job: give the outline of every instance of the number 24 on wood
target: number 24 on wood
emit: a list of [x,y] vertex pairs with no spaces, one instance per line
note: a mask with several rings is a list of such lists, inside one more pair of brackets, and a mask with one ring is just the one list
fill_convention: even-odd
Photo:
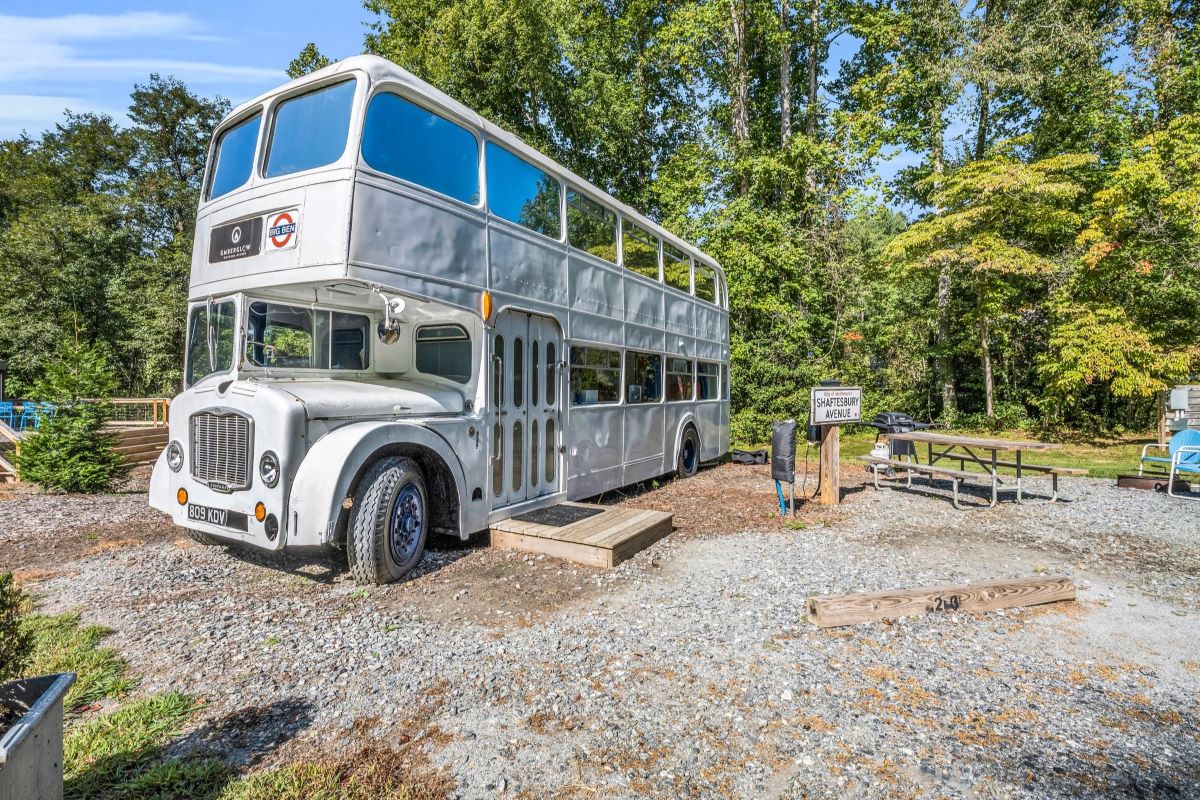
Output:
[[958,595],[951,595],[947,597],[936,597],[932,610],[937,611],[957,611],[960,607],[960,599]]

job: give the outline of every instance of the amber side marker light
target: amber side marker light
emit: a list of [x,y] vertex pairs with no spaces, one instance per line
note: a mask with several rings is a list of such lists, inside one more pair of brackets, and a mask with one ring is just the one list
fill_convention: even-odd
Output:
[[177,500],[178,504],[182,506],[187,504],[188,500],[188,493],[186,489],[181,487],[177,492]]
[[482,316],[485,321],[490,320],[492,312],[492,298],[490,292],[485,290],[482,295],[481,304],[481,312]]
[[258,502],[255,507],[254,514],[255,518],[259,523],[263,522],[266,516],[266,507],[262,502]]

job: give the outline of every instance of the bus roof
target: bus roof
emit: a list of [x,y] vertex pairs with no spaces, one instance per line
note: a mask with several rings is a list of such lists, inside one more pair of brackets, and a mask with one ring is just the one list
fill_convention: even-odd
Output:
[[723,274],[723,270],[716,260],[631,207],[619,201],[606,192],[529,145],[517,136],[490,122],[470,108],[390,61],[378,56],[364,54],[347,58],[289,82],[238,105],[221,123],[221,128],[250,109],[278,95],[290,92],[307,84],[321,81],[333,75],[357,72],[365,74],[371,85],[386,81],[400,84],[405,90],[480,132],[548,172],[593,196],[626,218],[639,224]]

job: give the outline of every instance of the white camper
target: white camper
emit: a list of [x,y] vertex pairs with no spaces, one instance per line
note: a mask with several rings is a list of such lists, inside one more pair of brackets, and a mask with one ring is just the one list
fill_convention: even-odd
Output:
[[171,402],[170,443],[155,466],[149,500],[202,543],[238,542],[268,549],[344,545],[355,580],[369,584],[396,580],[420,560],[429,531],[465,538],[509,516],[672,472],[688,476],[729,446],[727,295],[723,273],[716,261],[387,60],[359,55],[304,77],[236,108],[215,133],[197,223],[190,284],[184,392]]

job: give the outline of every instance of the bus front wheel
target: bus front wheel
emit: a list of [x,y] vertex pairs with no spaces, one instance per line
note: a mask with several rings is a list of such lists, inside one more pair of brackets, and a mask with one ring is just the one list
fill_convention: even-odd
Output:
[[677,462],[677,476],[683,478],[693,477],[697,473],[700,461],[700,441],[695,429],[689,426],[685,431],[681,442]]
[[200,531],[192,529],[185,529],[185,533],[189,539],[198,544],[206,546],[219,546],[226,543],[220,539]]
[[428,497],[423,476],[417,463],[409,458],[385,457],[371,466],[361,482],[349,519],[347,549],[351,574],[357,583],[380,585],[398,580],[418,564],[425,548],[429,514]]

